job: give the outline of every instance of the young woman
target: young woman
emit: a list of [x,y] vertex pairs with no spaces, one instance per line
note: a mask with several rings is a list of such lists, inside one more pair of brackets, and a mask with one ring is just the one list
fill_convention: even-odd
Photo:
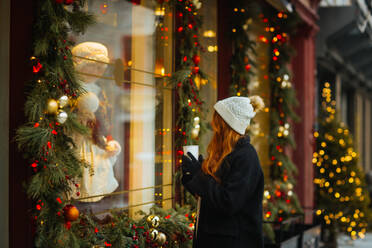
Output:
[[231,97],[217,102],[214,107],[215,111],[212,122],[214,135],[207,149],[208,155],[204,162],[201,155],[198,160],[190,153],[183,157],[182,167],[183,173],[182,182],[187,190],[200,197],[200,206],[193,246],[197,248],[223,248],[263,248],[262,221],[262,203],[264,183],[263,174],[255,148],[251,145],[249,136],[245,136],[246,130],[259,108],[263,108],[263,102],[260,97],[254,96],[249,98],[245,97]]

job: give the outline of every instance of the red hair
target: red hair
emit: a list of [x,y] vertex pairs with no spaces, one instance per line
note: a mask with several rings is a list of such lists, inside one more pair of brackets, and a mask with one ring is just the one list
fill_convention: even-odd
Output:
[[221,181],[214,175],[219,168],[221,164],[223,159],[231,152],[239,139],[243,136],[232,129],[223,119],[217,112],[214,112],[212,122],[212,126],[214,133],[213,137],[207,148],[208,157],[205,160],[202,165],[202,169],[205,174],[208,174],[215,178],[217,181]]

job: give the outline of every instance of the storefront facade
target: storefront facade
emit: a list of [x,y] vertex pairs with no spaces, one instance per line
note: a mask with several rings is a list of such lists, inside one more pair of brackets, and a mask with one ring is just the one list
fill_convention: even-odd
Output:
[[[78,45],[70,50],[82,66],[77,69],[88,91],[92,92],[98,96],[102,109],[102,124],[107,122],[108,130],[98,130],[119,143],[120,149],[116,147],[115,162],[108,162],[113,170],[106,173],[114,176],[99,184],[107,184],[106,191],[91,191],[79,192],[80,204],[78,208],[91,210],[99,216],[113,209],[128,209],[130,214],[134,214],[138,210],[148,210],[154,203],[168,209],[181,199],[173,180],[178,158],[175,147],[178,97],[176,90],[166,82],[178,66],[179,54],[177,40],[177,19],[171,9],[155,1],[88,1],[86,9],[98,16],[97,23],[82,36],[71,37]],[[311,162],[313,150],[313,125],[315,121],[315,36],[318,30],[316,10],[318,1],[292,1],[292,5],[302,19],[297,35],[290,39],[298,54],[292,59],[293,84],[300,102],[296,110],[302,121],[293,124],[296,148],[287,150],[298,170],[296,192],[304,209],[314,209],[313,188],[313,166]],[[232,44],[227,34],[232,29],[228,19],[237,12],[225,1],[215,1],[207,0],[202,2],[200,14],[204,16],[204,22],[199,32],[200,42],[205,51],[201,55],[200,69],[207,75],[208,81],[200,79],[198,87],[201,99],[205,101],[205,109],[210,110],[204,117],[209,121],[213,113],[212,106],[217,100],[230,96]],[[25,102],[24,85],[32,76],[30,65],[33,15],[31,10],[37,5],[34,0],[23,4],[22,8],[8,2],[10,8],[1,8],[9,17],[9,34],[6,27],[1,27],[1,33],[8,37],[9,43],[1,43],[1,51],[9,51],[9,68],[4,68],[4,81],[2,93],[9,91],[9,106],[3,105],[10,126],[3,127],[9,131],[10,140],[14,137],[16,128],[25,122],[23,111]],[[9,193],[9,226],[4,233],[9,233],[9,247],[31,247],[33,231],[28,212],[31,206],[24,193],[22,183],[32,174],[26,167],[27,162],[23,159],[14,142],[8,142],[5,136],[3,144],[9,145],[9,169],[9,182],[3,179],[5,194]],[[263,168],[267,175],[270,171],[270,161],[266,133],[270,133],[269,116],[267,111],[257,117],[261,125],[257,137],[253,137],[253,144],[257,146]],[[270,60],[270,52],[264,43],[258,43],[263,27],[259,22],[252,24],[251,36],[258,44],[256,49],[260,52],[260,63],[268,64]],[[264,83],[251,89],[251,93],[261,95],[268,105],[270,101],[270,84]],[[266,68],[256,69],[253,81],[265,82]],[[211,136],[210,130],[201,139],[200,144],[203,154]],[[88,159],[97,160],[86,154],[89,144],[80,147]],[[96,64],[94,70],[85,70],[88,63]],[[278,1],[269,1],[277,8],[284,8]],[[263,8],[275,8],[269,3],[262,3]],[[97,184],[100,178],[96,178],[97,182],[88,182],[92,185]],[[2,175],[8,174],[4,168]]]

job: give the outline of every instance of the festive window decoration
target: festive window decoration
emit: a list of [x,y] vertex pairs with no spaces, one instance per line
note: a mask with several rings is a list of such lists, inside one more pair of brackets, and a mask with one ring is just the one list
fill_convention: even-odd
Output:
[[370,200],[362,169],[358,165],[358,153],[355,149],[352,137],[348,128],[341,122],[337,118],[337,112],[335,108],[336,102],[332,100],[331,87],[330,83],[326,82],[322,90],[320,111],[319,118],[319,130],[313,133],[316,140],[316,150],[313,155],[313,163],[316,169],[316,174],[314,181],[316,188],[317,209],[316,214],[320,217],[323,224],[329,232],[330,236],[326,238],[331,242],[335,240],[337,231],[344,232],[353,239],[360,238],[364,238],[371,215],[371,211],[369,207]]
[[[178,101],[177,105],[176,136],[176,142],[175,146],[177,150],[176,155],[176,183],[180,184],[180,178],[181,174],[179,168],[182,161],[181,158],[183,154],[182,146],[187,145],[198,145],[202,134],[206,130],[206,126],[204,122],[199,120],[204,120],[203,100],[199,96],[199,81],[208,79],[199,66],[201,58],[200,55],[204,50],[200,43],[199,37],[199,33],[202,23],[202,19],[198,12],[202,4],[199,0],[174,0],[163,2],[173,5],[176,17],[176,42],[179,53],[176,63],[176,71],[172,76],[170,81],[176,88]],[[188,192],[184,192],[184,202],[195,206],[195,200]]]
[[248,33],[251,27],[253,20],[257,15],[258,10],[258,6],[254,1],[248,4],[244,1],[238,1],[232,2],[232,7],[231,24],[232,22],[231,31],[232,53],[232,57],[230,65],[231,69],[231,74],[230,95],[241,96],[249,96],[249,91],[248,87],[253,74],[252,67],[256,67],[256,65],[254,57],[256,56],[255,49],[256,42],[249,37]]
[[[196,214],[188,207],[165,210],[154,207],[150,213],[151,217],[143,213],[139,221],[131,220],[125,212],[115,213],[103,220],[99,220],[89,214],[82,212],[69,200],[68,196],[78,185],[72,181],[81,175],[84,164],[76,155],[71,133],[87,134],[88,130],[77,121],[76,111],[78,98],[83,91],[76,78],[70,49],[73,45],[67,33],[72,32],[79,34],[84,32],[88,26],[94,22],[94,17],[82,10],[86,0],[39,0],[35,9],[34,37],[31,64],[34,77],[28,87],[25,109],[28,122],[17,130],[17,143],[29,161],[29,168],[34,172],[28,181],[27,193],[34,205],[32,213],[36,229],[35,240],[35,247],[169,247],[190,246]],[[195,80],[205,77],[199,67],[201,47],[198,38],[198,32],[201,22],[198,11],[202,4],[197,0],[189,1],[180,0],[164,1],[159,0],[159,4],[169,4],[176,9],[178,27],[177,34],[180,53],[179,65],[171,80],[178,87],[179,99],[177,130],[179,134],[177,150],[185,143],[197,143],[204,126],[202,122],[202,106]],[[104,5],[102,11],[108,11]]]
[[270,13],[260,14],[260,18],[265,28],[264,32],[259,38],[259,42],[267,44],[270,50],[271,62],[269,66],[269,75],[265,76],[265,80],[269,80],[271,89],[270,114],[269,154],[271,162],[270,172],[271,182],[266,185],[264,201],[264,216],[267,221],[276,221],[280,222],[292,215],[302,213],[302,210],[297,197],[293,190],[295,183],[294,175],[296,172],[296,167],[285,152],[286,147],[295,146],[291,129],[291,121],[295,121],[299,119],[294,111],[294,107],[297,103],[295,91],[291,86],[290,80],[291,76],[288,65],[293,54],[293,49],[289,43],[289,38],[296,28],[298,17],[294,14],[272,11]]

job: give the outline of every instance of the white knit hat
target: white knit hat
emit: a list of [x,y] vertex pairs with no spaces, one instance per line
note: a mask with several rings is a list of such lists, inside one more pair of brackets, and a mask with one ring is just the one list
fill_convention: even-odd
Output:
[[218,101],[214,106],[214,108],[217,112],[231,128],[240,134],[244,135],[246,130],[250,123],[250,121],[256,114],[249,98],[247,97],[239,97],[235,96],[231,97]]

